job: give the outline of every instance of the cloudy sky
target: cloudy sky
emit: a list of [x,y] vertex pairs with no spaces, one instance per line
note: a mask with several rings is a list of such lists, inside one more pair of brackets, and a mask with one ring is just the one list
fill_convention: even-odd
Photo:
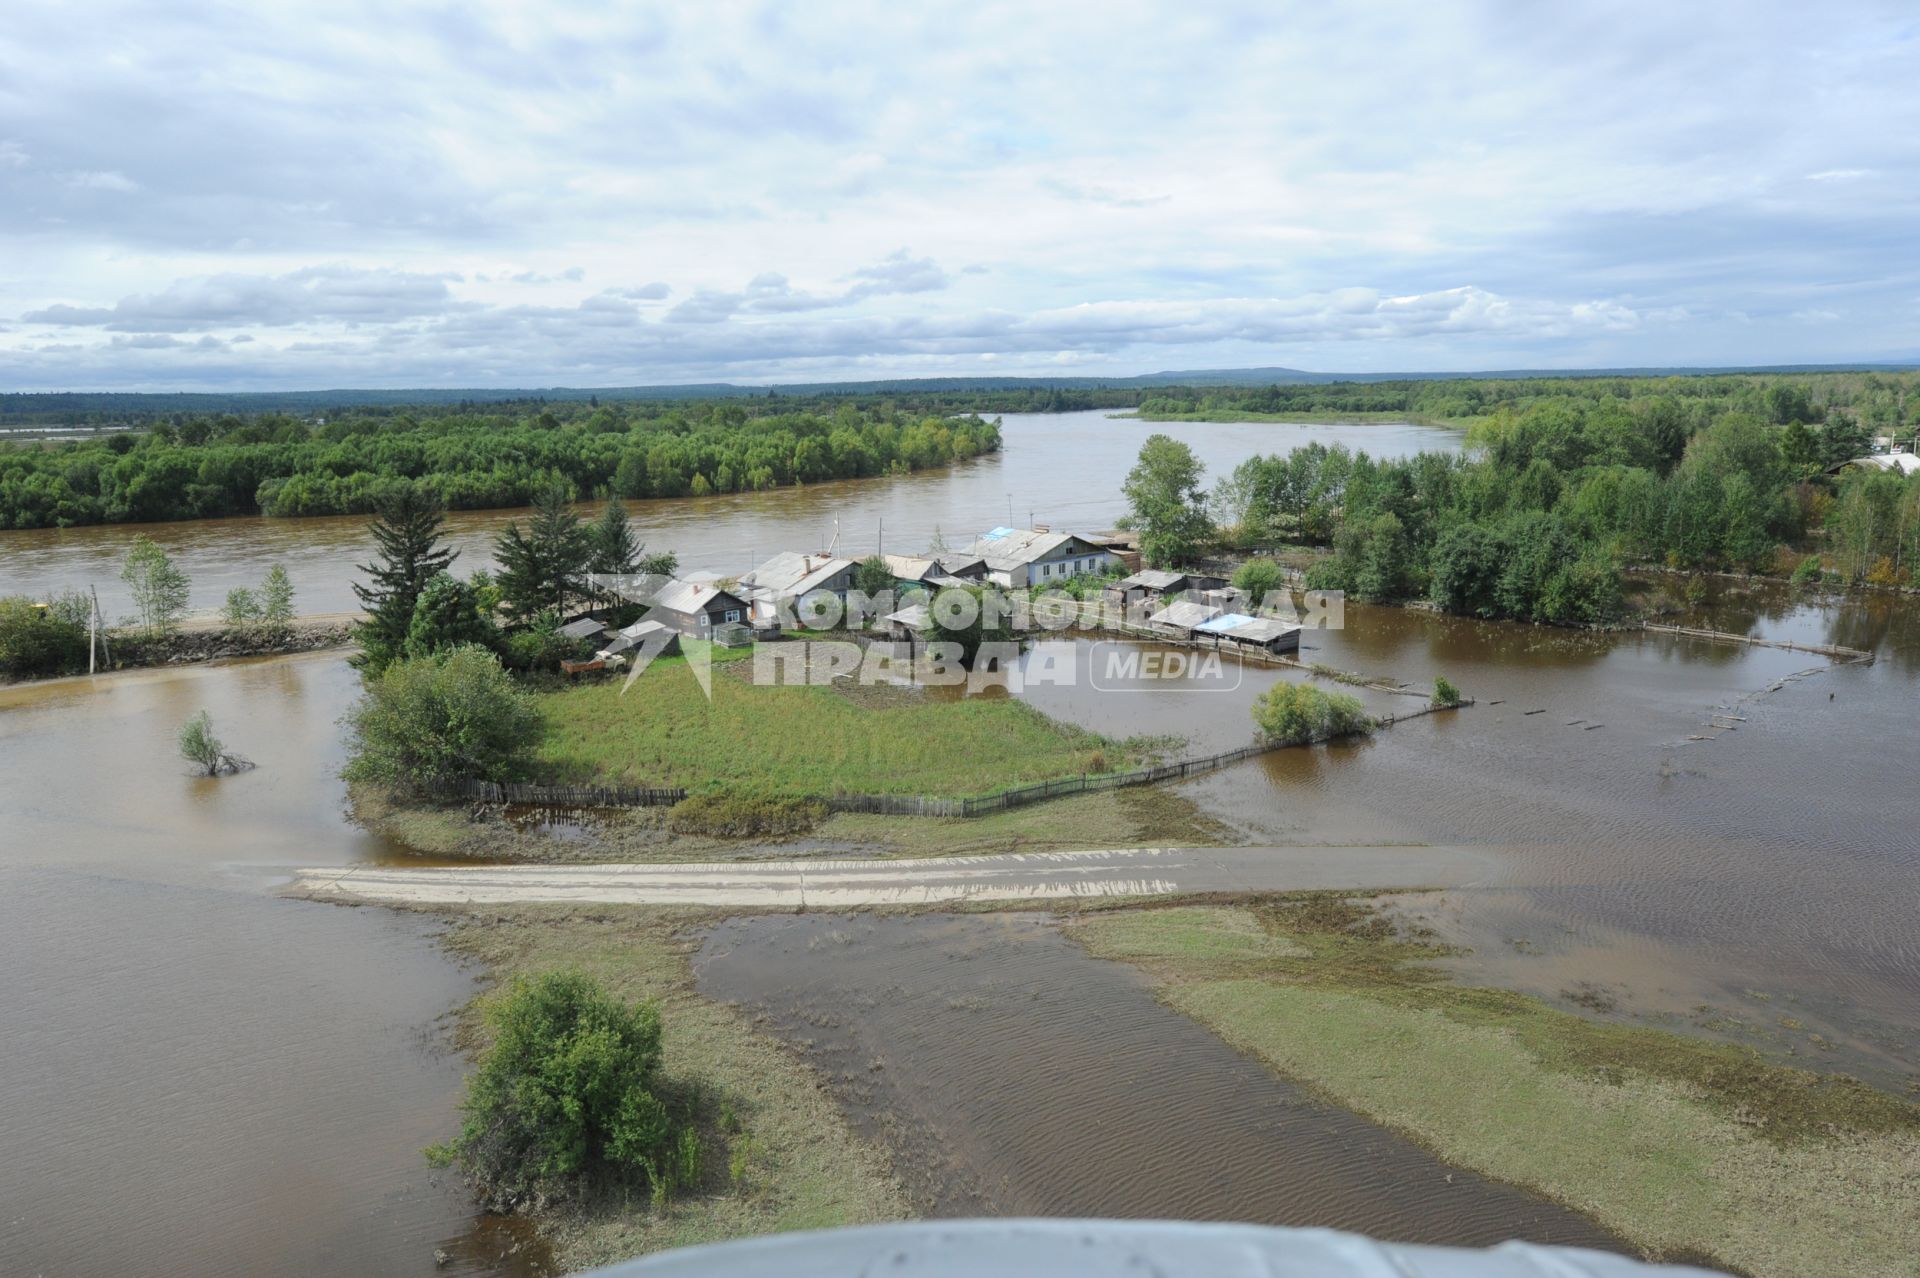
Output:
[[1195,4],[900,5],[566,4],[9,0],[0,30],[0,389],[616,385],[1018,372],[1093,375],[1268,364],[1336,371],[1915,360],[1920,353],[1920,12],[1909,3]]

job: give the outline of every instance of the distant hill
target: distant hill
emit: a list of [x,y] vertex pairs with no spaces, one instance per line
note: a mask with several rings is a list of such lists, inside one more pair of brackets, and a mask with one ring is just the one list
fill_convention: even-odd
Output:
[[840,395],[937,394],[1022,390],[1119,390],[1171,386],[1245,386],[1442,380],[1818,373],[1911,370],[1916,364],[1862,363],[1708,367],[1502,370],[1458,372],[1323,373],[1283,367],[1168,371],[1125,377],[986,376],[910,378],[749,386],[724,382],[620,387],[322,389],[266,392],[73,392],[0,394],[0,423],[58,420],[100,420],[120,415],[140,419],[158,414],[265,413],[308,414],[357,408],[586,401],[661,401],[739,397],[821,398]]

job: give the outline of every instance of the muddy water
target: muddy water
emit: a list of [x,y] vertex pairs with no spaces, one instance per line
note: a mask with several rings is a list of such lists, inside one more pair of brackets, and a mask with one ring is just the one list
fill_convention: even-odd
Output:
[[[768,492],[628,503],[639,536],[655,549],[673,549],[686,567],[738,574],[780,550],[821,550],[833,541],[838,520],[841,548],[871,551],[882,537],[889,551],[925,550],[936,530],[956,548],[996,525],[1030,520],[1082,528],[1108,528],[1126,509],[1119,489],[1146,436],[1159,431],[1185,439],[1216,476],[1254,453],[1281,451],[1317,440],[1386,455],[1459,448],[1461,434],[1440,428],[1390,424],[1152,423],[1087,413],[1005,415],[1002,451],[954,467],[885,480],[844,481]],[[133,536],[144,532],[169,550],[192,578],[194,606],[214,610],[232,587],[257,584],[271,563],[285,564],[307,613],[357,609],[350,585],[370,551],[363,517],[270,520],[257,518],[0,533],[0,594],[48,592],[94,584],[111,615],[127,611],[118,571]],[[447,522],[463,571],[487,565],[496,533],[519,511],[454,512]]]
[[[464,1188],[425,1167],[419,1150],[455,1131],[463,1063],[443,1042],[442,1019],[475,991],[474,978],[439,953],[427,919],[274,899],[263,890],[293,863],[390,856],[394,850],[357,832],[343,820],[336,721],[355,679],[338,654],[2,688],[0,692],[0,1039],[0,1269],[8,1273],[270,1275],[529,1274],[537,1259],[514,1234],[477,1218]],[[202,708],[256,770],[215,780],[192,778],[172,750],[179,722]]]
[[710,933],[695,963],[702,992],[744,1004],[808,1054],[832,1078],[857,1127],[889,1147],[916,1200],[933,1216],[1056,1215],[1241,1221],[1354,1229],[1392,1240],[1483,1245],[1510,1238],[1596,1247],[1617,1245],[1583,1217],[1445,1165],[1405,1141],[1306,1096],[1157,1001],[1135,970],[1090,958],[1040,915],[973,915],[912,918],[816,915],[731,920]]
[[[1920,1067],[1920,795],[1914,788],[1916,714],[1920,714],[1920,603],[1815,603],[1775,591],[1725,588],[1687,620],[1742,634],[1874,649],[1874,665],[1836,667],[1811,654],[1638,633],[1611,635],[1565,632],[1349,605],[1343,631],[1309,634],[1302,657],[1344,669],[1392,674],[1424,688],[1443,673],[1480,702],[1469,710],[1403,723],[1362,744],[1282,752],[1190,783],[1187,793],[1256,842],[1457,842],[1500,848],[1505,869],[1489,883],[1441,903],[1431,921],[1471,948],[1475,974],[1551,995],[1591,982],[1631,1011],[1713,1023],[1816,1064],[1866,1065],[1897,1085]],[[1051,713],[1104,731],[1184,734],[1198,751],[1228,748],[1247,740],[1251,696],[1281,674],[1249,669],[1239,690],[1114,694],[1082,686],[1037,688],[1027,695]],[[1408,699],[1364,694],[1376,711],[1406,707]]]

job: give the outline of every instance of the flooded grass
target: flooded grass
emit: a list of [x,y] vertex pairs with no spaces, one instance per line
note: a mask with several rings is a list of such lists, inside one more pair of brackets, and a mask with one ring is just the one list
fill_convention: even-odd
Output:
[[[668,1076],[701,1091],[707,1174],[701,1186],[657,1211],[644,1198],[555,1213],[541,1222],[560,1267],[572,1271],[654,1251],[735,1237],[899,1219],[906,1215],[906,1202],[879,1152],[854,1136],[813,1070],[777,1041],[756,1032],[736,1009],[701,997],[693,991],[685,929],[695,918],[663,909],[583,912],[565,907],[535,908],[459,916],[442,941],[452,951],[483,963],[494,980],[558,969],[584,970],[623,1000],[659,999],[664,1019],[663,1066]],[[461,1013],[460,1040],[470,1052],[483,1042],[479,999]]]
[[1920,1238],[1910,1193],[1920,1170],[1920,1108],[1854,1080],[1772,1064],[1748,1049],[1565,1013],[1519,993],[1451,985],[1430,962],[1441,949],[1395,928],[1367,903],[1336,894],[1302,894],[1219,911],[1298,952],[1220,953],[1221,924],[1197,930],[1192,907],[1089,914],[1069,929],[1093,954],[1133,961],[1153,973],[1162,999],[1276,1070],[1339,1104],[1413,1137],[1449,1161],[1534,1190],[1591,1215],[1655,1255],[1707,1257],[1753,1274],[1909,1274]]
[[461,805],[404,804],[366,787],[353,788],[354,818],[397,844],[432,858],[541,862],[614,861],[674,862],[826,855],[921,856],[1074,850],[1096,847],[1200,846],[1230,842],[1230,833],[1179,792],[1164,786],[1144,786],[1072,796],[975,818],[930,818],[841,813],[827,816],[799,838],[791,835],[733,838],[674,829],[673,808],[593,809],[591,819],[564,825],[549,821],[521,822],[513,814]]

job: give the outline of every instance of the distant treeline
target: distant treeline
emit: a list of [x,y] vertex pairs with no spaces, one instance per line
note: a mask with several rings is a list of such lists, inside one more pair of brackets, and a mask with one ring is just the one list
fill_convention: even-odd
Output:
[[1660,412],[1676,411],[1691,433],[1722,412],[1742,412],[1775,424],[1820,422],[1841,414],[1873,430],[1913,429],[1920,412],[1920,372],[1863,371],[1802,374],[1739,374],[1635,377],[1588,375],[1555,378],[1417,379],[1230,387],[1161,387],[1146,392],[1138,406],[1141,417],[1227,420],[1252,416],[1310,414],[1403,414],[1414,418],[1465,421],[1548,402],[1612,406],[1619,411],[1636,412],[1655,401],[1668,406]]
[[950,417],[841,404],[830,412],[791,412],[767,400],[727,400],[640,405],[551,404],[532,411],[379,408],[311,421],[285,414],[192,416],[160,420],[144,431],[70,441],[0,446],[0,529],[203,518],[258,513],[289,516],[364,513],[398,486],[417,486],[450,510],[521,506],[557,483],[574,496],[669,497],[759,489],[936,467],[999,448],[998,427],[975,416]]

